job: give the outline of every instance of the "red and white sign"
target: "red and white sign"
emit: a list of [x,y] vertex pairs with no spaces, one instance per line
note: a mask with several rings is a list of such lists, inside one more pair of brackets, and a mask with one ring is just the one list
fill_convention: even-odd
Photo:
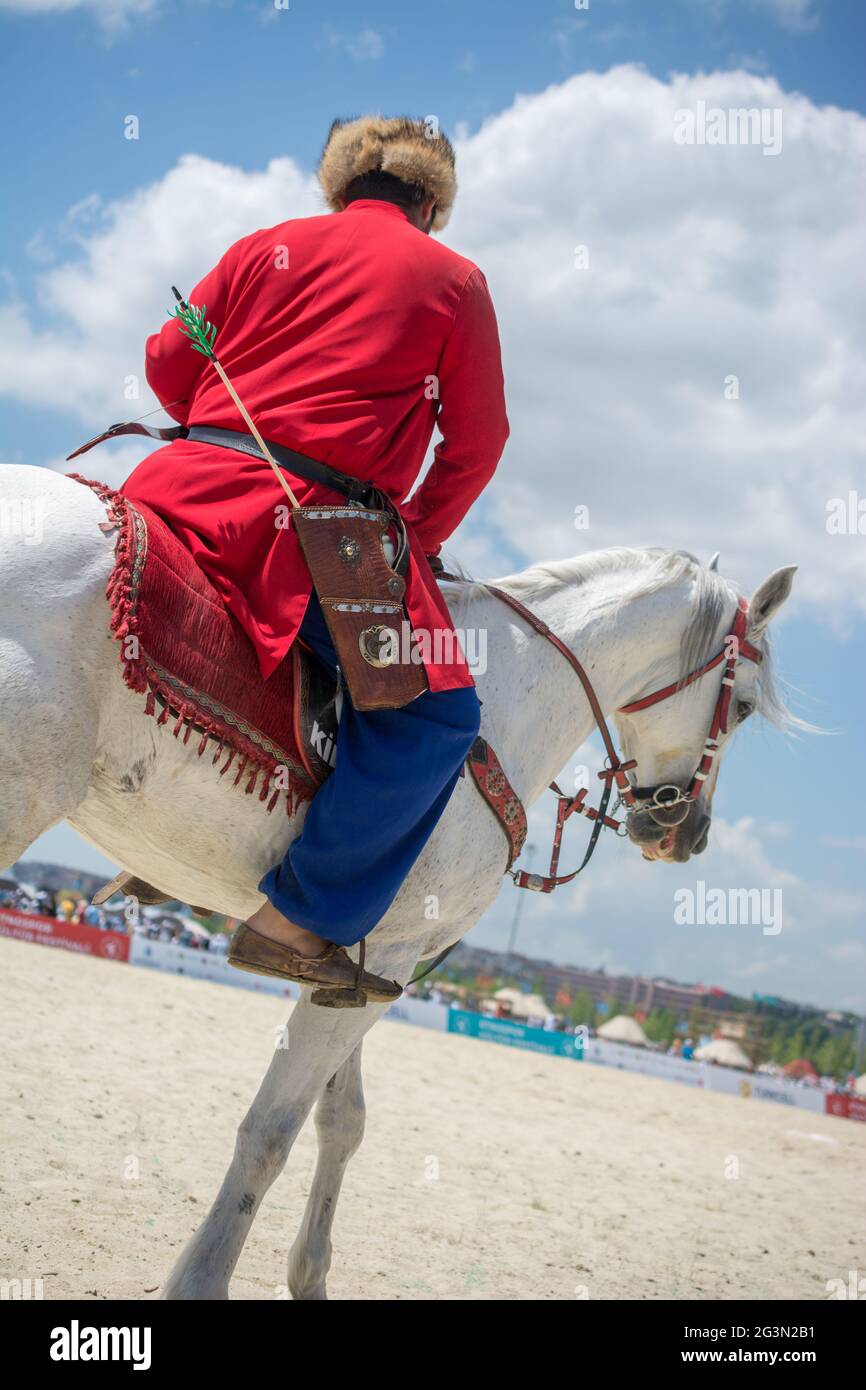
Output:
[[847,1094],[828,1093],[825,1098],[826,1104],[826,1113],[859,1121],[866,1122],[866,1096]]
[[14,909],[0,908],[0,936],[4,936],[122,962],[127,962],[129,958],[130,939],[126,934],[113,931],[104,931],[95,927],[22,912]]

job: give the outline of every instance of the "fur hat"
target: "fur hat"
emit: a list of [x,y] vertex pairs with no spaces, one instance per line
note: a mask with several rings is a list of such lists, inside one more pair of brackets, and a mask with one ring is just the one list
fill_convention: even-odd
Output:
[[386,118],[379,115],[367,115],[350,121],[336,120],[331,126],[318,169],[318,177],[329,206],[337,211],[349,185],[356,178],[375,171],[387,173],[405,183],[422,187],[427,198],[434,197],[436,205],[432,227],[438,231],[447,223],[456,193],[455,158],[452,144],[437,129],[434,134],[423,120],[404,117]]

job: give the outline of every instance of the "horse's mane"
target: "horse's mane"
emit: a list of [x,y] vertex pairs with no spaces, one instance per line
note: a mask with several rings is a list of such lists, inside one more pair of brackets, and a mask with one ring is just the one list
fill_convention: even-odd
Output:
[[[634,601],[683,584],[691,587],[692,614],[683,634],[680,653],[683,674],[700,667],[717,649],[723,617],[737,598],[738,590],[732,581],[710,570],[688,551],[657,548],[635,549],[616,546],[567,559],[536,564],[521,572],[492,581],[531,607],[534,600],[541,600],[565,586],[578,587],[603,574],[616,574],[619,581],[607,595],[600,596],[594,611],[604,621],[612,621],[623,608]],[[757,644],[763,654],[756,685],[757,711],[778,728],[812,728],[792,714],[781,695],[775,673],[771,642],[766,631]],[[483,583],[460,571],[458,583],[448,586],[448,594],[460,607],[486,592]]]

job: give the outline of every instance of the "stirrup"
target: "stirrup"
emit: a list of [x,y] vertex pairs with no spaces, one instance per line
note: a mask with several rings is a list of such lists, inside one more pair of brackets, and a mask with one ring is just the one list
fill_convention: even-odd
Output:
[[358,986],[351,988],[320,988],[314,991],[311,996],[311,1003],[325,1008],[358,1008],[367,1006],[367,995],[364,989]]
[[325,1008],[365,1008],[368,1002],[366,990],[360,984],[364,969],[366,950],[366,942],[363,937],[359,944],[359,956],[356,971],[356,985],[350,988],[339,988],[323,987],[312,991],[311,1003]]

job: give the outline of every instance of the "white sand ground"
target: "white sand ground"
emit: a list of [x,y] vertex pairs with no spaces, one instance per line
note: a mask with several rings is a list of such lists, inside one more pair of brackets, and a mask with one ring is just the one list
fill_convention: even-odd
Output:
[[[336,1222],[330,1297],[348,1299],[825,1299],[826,1281],[865,1271],[866,1126],[772,1104],[696,1092],[677,1085],[383,1021],[366,1040],[367,1136],[349,1171]],[[43,1278],[45,1297],[151,1299],[217,1190],[233,1148],[234,1131],[257,1087],[287,1005],[275,999],[0,938],[0,1043],[2,1047],[0,1202],[0,1278]],[[232,1283],[233,1298],[285,1298],[285,1263],[313,1171],[315,1136],[310,1124],[262,1207]]]

